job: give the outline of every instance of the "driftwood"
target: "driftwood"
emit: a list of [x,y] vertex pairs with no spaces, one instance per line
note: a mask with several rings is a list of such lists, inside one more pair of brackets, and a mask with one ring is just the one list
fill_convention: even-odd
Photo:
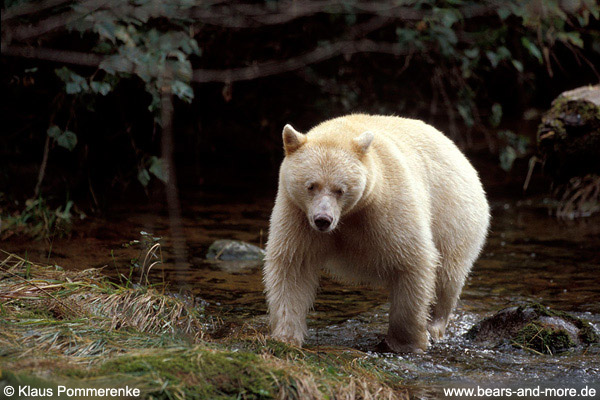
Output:
[[553,101],[551,108],[542,118],[542,122],[538,128],[537,140],[539,157],[542,162],[544,173],[552,178],[554,189],[554,194],[558,201],[556,215],[569,218],[587,216],[600,210],[600,85],[582,87],[563,93]]

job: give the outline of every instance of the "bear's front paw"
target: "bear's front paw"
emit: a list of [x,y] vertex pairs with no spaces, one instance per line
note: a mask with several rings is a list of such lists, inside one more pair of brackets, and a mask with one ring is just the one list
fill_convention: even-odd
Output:
[[300,338],[292,336],[286,335],[276,334],[272,334],[271,337],[276,340],[295,346],[300,347],[302,346],[302,341]]
[[413,353],[422,354],[426,349],[427,351],[428,344],[427,342],[421,343],[401,343],[393,339],[388,337],[381,341],[376,347],[376,351],[384,353]]
[[272,331],[271,337],[277,340],[296,346],[301,347],[303,342],[304,336],[301,330],[292,328],[288,326],[285,327],[279,326]]

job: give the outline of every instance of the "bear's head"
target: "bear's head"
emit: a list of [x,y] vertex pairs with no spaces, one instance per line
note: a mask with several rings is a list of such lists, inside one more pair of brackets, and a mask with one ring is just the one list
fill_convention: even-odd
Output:
[[331,232],[337,227],[341,217],[352,211],[360,202],[364,195],[368,185],[369,172],[364,160],[373,139],[373,133],[368,132],[352,137],[344,135],[334,136],[305,135],[297,131],[290,125],[286,125],[283,130],[285,158],[281,168],[281,183],[289,198],[305,213],[312,228],[320,232]]

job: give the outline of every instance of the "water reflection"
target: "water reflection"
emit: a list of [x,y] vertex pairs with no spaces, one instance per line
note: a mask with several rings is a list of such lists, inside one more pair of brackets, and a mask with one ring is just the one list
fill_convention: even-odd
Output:
[[[464,289],[458,309],[450,323],[447,339],[434,345],[425,355],[387,356],[369,352],[372,357],[383,357],[388,368],[406,378],[416,397],[427,398],[438,393],[431,388],[470,383],[493,383],[522,381],[574,383],[598,382],[600,373],[599,348],[591,348],[583,355],[577,352],[554,356],[536,356],[510,347],[495,349],[479,349],[461,337],[475,321],[517,301],[534,300],[559,310],[571,311],[600,325],[600,217],[579,221],[557,221],[532,203],[493,202],[493,222],[488,242]],[[151,279],[165,283],[171,291],[188,291],[207,302],[207,314],[220,318],[224,326],[249,325],[260,331],[266,331],[266,309],[259,265],[221,265],[204,260],[207,247],[216,239],[237,239],[264,246],[272,198],[224,204],[220,199],[201,197],[196,201],[190,201],[184,212],[184,229],[190,256],[189,265],[182,269],[172,268],[171,242],[163,240],[164,264],[152,270]],[[167,239],[169,222],[165,212],[151,208],[134,210],[124,208],[113,213],[112,219],[90,221],[70,239],[55,240],[48,258],[49,243],[10,240],[2,245],[5,250],[27,255],[32,259],[58,264],[68,268],[105,267],[105,272],[113,276],[127,271],[132,260],[139,256],[140,251],[122,244],[139,237],[141,229]],[[314,309],[310,314],[308,346],[346,346],[370,352],[387,330],[386,294],[379,290],[343,285],[324,276]]]

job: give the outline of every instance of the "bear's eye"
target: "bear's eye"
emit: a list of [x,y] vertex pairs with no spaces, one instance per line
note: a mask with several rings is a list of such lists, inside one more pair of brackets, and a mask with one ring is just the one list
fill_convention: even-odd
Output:
[[307,190],[309,191],[313,191],[316,187],[315,183],[311,183],[307,186]]
[[337,189],[335,189],[334,192],[337,196],[342,196],[345,192],[345,190],[341,188]]

